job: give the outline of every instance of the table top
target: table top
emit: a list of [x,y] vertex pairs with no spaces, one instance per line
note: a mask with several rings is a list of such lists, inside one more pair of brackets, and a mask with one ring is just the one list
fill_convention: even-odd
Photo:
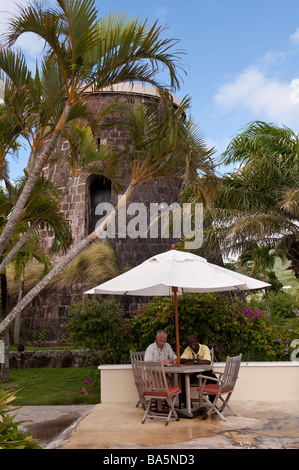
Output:
[[165,365],[165,372],[170,373],[179,373],[186,374],[191,373],[202,372],[206,370],[211,370],[213,366],[206,364],[198,364],[190,365],[182,364],[179,366],[173,365],[169,366]]

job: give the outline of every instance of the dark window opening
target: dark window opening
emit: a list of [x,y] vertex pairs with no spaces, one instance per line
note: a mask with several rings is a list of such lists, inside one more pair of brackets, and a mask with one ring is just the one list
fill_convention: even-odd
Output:
[[97,206],[102,203],[106,202],[110,203],[111,199],[111,181],[104,177],[99,177],[93,181],[90,186],[90,207],[91,211],[90,216],[90,232],[95,230],[96,224],[103,216],[97,215],[95,214]]

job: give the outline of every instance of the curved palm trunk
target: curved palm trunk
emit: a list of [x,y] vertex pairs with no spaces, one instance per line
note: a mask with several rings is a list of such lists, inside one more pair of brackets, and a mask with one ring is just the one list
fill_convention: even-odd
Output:
[[14,246],[10,252],[7,255],[0,265],[0,272],[3,271],[3,270],[13,257],[19,250],[23,245],[25,242],[32,234],[37,228],[41,222],[42,219],[38,219],[29,229],[20,239]]
[[134,189],[134,184],[131,183],[124,194],[120,199],[114,209],[102,223],[90,234],[86,238],[80,242],[64,256],[46,276],[32,289],[23,297],[5,318],[0,325],[0,333],[6,329],[10,322],[14,320],[19,313],[43,290],[54,277],[58,274],[80,253],[86,248],[100,237],[100,235],[106,231],[109,225],[114,219],[116,214],[126,203],[127,199],[129,199]]
[[71,105],[66,105],[45,150],[38,158],[31,173],[30,174],[25,184],[22,192],[9,218],[0,238],[0,253],[2,253],[10,238],[27,201],[29,196],[45,165],[49,159],[57,143],[71,108]]

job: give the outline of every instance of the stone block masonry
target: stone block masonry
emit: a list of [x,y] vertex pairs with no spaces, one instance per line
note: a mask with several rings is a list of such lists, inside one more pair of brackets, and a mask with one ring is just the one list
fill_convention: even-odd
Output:
[[[92,197],[91,188],[93,183],[100,179],[99,175],[83,174],[71,179],[70,167],[64,162],[59,162],[44,169],[45,176],[55,181],[64,193],[60,206],[71,227],[72,238],[70,247],[74,246],[83,239],[93,230],[91,209],[92,205]],[[47,290],[37,297],[22,313],[23,322],[21,334],[23,341],[32,337],[39,332],[50,326],[45,341],[59,342],[63,330],[61,326],[67,319],[67,310],[72,302],[82,300],[83,291],[95,286],[70,286],[62,291],[55,291]],[[116,233],[115,238],[109,239],[109,243],[114,251],[119,266],[133,267],[139,264],[149,257],[170,249],[172,244],[177,240],[170,238],[140,238],[119,238]],[[178,201],[181,185],[181,180],[164,177],[148,182],[136,187],[128,203],[141,202],[146,206],[148,211],[151,203],[165,203],[169,205]],[[110,104],[120,101],[141,101],[151,106],[152,100],[157,99],[157,95],[151,87],[137,87],[124,87],[89,96],[87,101],[91,110],[97,115]],[[106,142],[118,148],[124,140],[128,141],[128,135],[116,126],[112,129],[103,131],[101,135],[95,136],[99,145]],[[54,239],[45,231],[41,231],[42,248],[48,251]],[[62,154],[68,152],[68,143],[61,138],[56,151]],[[118,195],[112,185],[111,187],[110,202],[114,205],[117,201]],[[120,176],[126,174],[127,168],[123,167],[120,171]],[[124,183],[124,191],[129,182],[129,177]],[[125,300],[126,308],[130,307]]]
[[11,369],[40,368],[45,367],[56,368],[81,367],[84,363],[85,350],[42,350],[39,351],[10,352],[9,359],[9,364]]

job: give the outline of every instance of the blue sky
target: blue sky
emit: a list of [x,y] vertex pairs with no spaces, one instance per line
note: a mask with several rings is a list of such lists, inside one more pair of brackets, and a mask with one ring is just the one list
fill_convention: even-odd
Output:
[[[220,155],[232,138],[251,121],[260,120],[290,127],[297,133],[299,120],[299,2],[295,0],[204,0],[153,0],[147,2],[132,0],[112,0],[105,2],[96,0],[100,16],[110,11],[127,12],[128,16],[137,16],[152,23],[157,20],[160,25],[169,27],[165,34],[169,37],[180,39],[177,47],[184,50],[183,62],[187,72],[180,90],[175,93],[179,98],[189,94],[192,101],[192,115],[206,136],[208,145],[216,148],[216,158]],[[35,55],[40,52],[41,45],[29,36],[21,41],[30,62],[35,63]],[[14,1],[0,0],[0,28],[4,10],[14,11]],[[23,160],[18,165],[11,163],[11,174],[13,178],[22,172]],[[47,1],[53,4],[54,0]]]

